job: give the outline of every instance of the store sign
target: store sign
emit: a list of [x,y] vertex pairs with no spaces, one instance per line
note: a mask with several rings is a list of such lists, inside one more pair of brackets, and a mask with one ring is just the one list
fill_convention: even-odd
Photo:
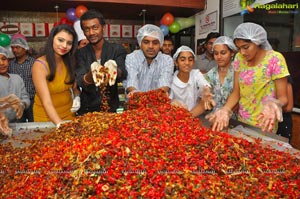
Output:
[[19,26],[11,24],[7,24],[9,25],[5,25],[1,27],[0,26],[0,30],[2,33],[10,35],[15,34],[19,32],[20,32],[20,30]]
[[[257,4],[263,5],[272,2],[276,0],[257,0],[253,1],[239,0],[224,0],[220,2],[222,2],[223,3],[222,8],[223,6],[223,11],[222,18],[230,16],[240,13],[242,15],[249,9],[251,12],[251,6],[254,2]],[[248,9],[247,10],[247,5],[248,7]],[[246,11],[244,11],[245,9]]]
[[205,15],[201,15],[199,21],[200,28],[199,31],[199,35],[204,34],[211,32],[215,32],[217,31],[218,15],[217,10],[214,11],[210,13]]
[[[265,10],[269,13],[267,14],[298,14],[299,10],[299,4],[297,3],[280,3],[266,4],[262,4],[254,3],[250,9],[252,9],[254,12],[254,9],[260,9]],[[248,9],[249,10],[249,6]]]

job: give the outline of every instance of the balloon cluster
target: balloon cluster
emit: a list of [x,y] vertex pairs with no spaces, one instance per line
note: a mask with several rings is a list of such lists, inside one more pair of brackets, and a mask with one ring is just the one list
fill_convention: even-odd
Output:
[[74,21],[75,22],[88,10],[86,6],[82,5],[79,5],[75,8],[68,8],[66,12],[66,17],[62,17],[59,22],[55,22],[54,25],[55,26],[61,24],[68,24],[72,26],[73,26]]
[[195,17],[193,16],[187,18],[177,17],[175,18],[171,13],[167,12],[162,17],[160,21],[160,27],[165,37],[170,32],[176,34],[174,33],[178,33],[179,31],[184,29],[195,25]]

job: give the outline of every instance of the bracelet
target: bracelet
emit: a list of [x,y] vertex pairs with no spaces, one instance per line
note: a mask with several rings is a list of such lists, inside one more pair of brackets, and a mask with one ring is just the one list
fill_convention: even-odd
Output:
[[93,84],[93,82],[90,82],[86,80],[86,73],[83,77],[83,81],[87,84]]

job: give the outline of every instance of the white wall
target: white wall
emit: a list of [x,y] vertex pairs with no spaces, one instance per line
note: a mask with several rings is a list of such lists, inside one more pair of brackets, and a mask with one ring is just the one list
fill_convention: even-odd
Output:
[[[202,11],[196,14],[195,17],[195,44],[197,44],[197,40],[200,39],[205,39],[208,33],[211,32],[219,32],[219,27],[220,9],[219,11],[220,5],[220,1],[218,0],[207,0],[206,8]],[[196,49],[197,45],[195,45],[195,51],[196,53]]]
[[237,16],[233,16],[227,17],[223,19],[224,24],[223,28],[224,26],[224,33],[222,33],[226,36],[232,37],[233,33],[235,29],[239,24],[243,23],[243,17],[239,15]]

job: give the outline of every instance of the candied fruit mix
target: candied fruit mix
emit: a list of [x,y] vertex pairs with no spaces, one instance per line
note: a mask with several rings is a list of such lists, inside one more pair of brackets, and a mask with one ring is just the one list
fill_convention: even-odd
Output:
[[250,142],[244,139],[234,137],[224,132],[213,132],[201,125],[200,120],[192,117],[190,113],[184,109],[171,106],[164,92],[158,90],[139,94],[134,99],[136,104],[129,104],[129,110],[120,114],[114,113],[96,112],[77,117],[72,122],[63,124],[59,129],[47,134],[37,141],[32,141],[31,146],[21,149],[6,145],[0,145],[0,198],[156,198],[297,198],[300,194],[300,160],[288,153],[261,146],[260,140]]

